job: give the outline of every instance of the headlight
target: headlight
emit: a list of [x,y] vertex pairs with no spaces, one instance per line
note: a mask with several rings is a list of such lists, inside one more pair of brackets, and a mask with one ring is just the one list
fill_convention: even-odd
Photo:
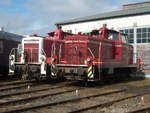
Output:
[[40,57],[41,61],[44,61],[46,59],[44,58],[46,57],[42,56]]
[[51,60],[53,63],[56,59],[55,58],[51,58]]
[[92,60],[89,58],[87,58],[87,61],[90,62]]
[[88,58],[84,61],[84,64],[88,65],[86,64],[91,64],[92,62],[92,58],[90,57],[86,57]]
[[87,64],[87,60],[85,60],[84,63]]

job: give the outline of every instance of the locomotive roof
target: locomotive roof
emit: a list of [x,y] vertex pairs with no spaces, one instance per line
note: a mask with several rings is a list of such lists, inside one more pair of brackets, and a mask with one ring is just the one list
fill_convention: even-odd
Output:
[[85,22],[89,21],[100,20],[114,18],[124,17],[131,16],[139,15],[148,14],[150,13],[150,7],[142,7],[144,8],[132,9],[127,9],[116,11],[109,12],[97,14],[96,15],[83,17],[70,20],[56,23],[57,26],[62,25],[70,24],[75,23]]

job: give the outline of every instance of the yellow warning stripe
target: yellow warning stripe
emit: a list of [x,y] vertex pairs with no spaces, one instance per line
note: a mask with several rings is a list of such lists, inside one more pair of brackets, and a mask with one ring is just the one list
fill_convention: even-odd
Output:
[[89,78],[93,78],[94,76],[93,71],[92,73],[93,69],[92,71],[92,66],[90,66],[87,71],[88,75],[87,73],[88,77]]
[[91,65],[88,69],[88,72],[92,70],[92,66]]

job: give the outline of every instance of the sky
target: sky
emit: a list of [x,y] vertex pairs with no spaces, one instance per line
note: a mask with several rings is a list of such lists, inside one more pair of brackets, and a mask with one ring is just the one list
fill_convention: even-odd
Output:
[[37,34],[44,35],[48,32],[52,31],[56,29],[55,23],[76,18],[87,16],[91,16],[92,15],[111,11],[120,10],[122,9],[122,5],[132,3],[143,2],[148,1],[150,0],[0,0],[0,27],[4,27],[5,31],[14,32],[14,33],[23,34]]

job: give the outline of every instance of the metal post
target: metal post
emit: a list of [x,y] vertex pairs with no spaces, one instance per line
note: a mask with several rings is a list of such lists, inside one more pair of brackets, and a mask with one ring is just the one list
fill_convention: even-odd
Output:
[[31,64],[32,62],[32,49],[34,48],[31,48]]
[[133,47],[134,51],[133,49],[134,53],[133,51],[134,55],[134,59],[133,57],[134,60],[133,63],[134,63],[138,62],[136,61],[137,57],[137,30],[136,29],[138,28],[134,27],[133,30],[134,28],[134,41],[133,45],[134,49]]

